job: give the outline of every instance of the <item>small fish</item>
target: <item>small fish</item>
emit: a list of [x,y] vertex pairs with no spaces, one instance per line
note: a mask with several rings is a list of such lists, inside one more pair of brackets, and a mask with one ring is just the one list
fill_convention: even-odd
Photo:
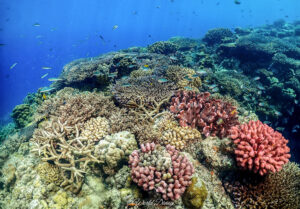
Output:
[[170,56],[170,59],[174,61],[175,61],[179,60],[174,56]]
[[187,86],[183,88],[186,90],[191,91],[194,89],[192,88],[193,87]]
[[19,63],[15,62],[17,63],[12,64],[10,67],[10,69],[12,69]]
[[93,75],[98,76],[103,75],[103,73],[99,72],[94,72]]
[[258,85],[257,88],[261,90],[265,90],[265,87],[261,86],[263,85]]
[[128,87],[133,86],[129,83],[125,83],[121,85],[123,86],[121,87]]
[[134,64],[130,65],[129,64],[128,68],[132,68],[136,67],[136,65],[132,65]]
[[42,76],[41,77],[42,80],[44,78],[49,74],[47,73]]
[[99,35],[99,37],[104,43],[105,41],[102,35]]
[[215,84],[213,84],[208,86],[209,89],[212,89],[218,86]]
[[256,77],[254,77],[253,80],[255,81],[260,80],[260,77],[258,76]]
[[150,65],[146,64],[142,67],[149,68],[149,66]]
[[297,104],[298,104],[298,100],[294,100],[294,103]]
[[258,105],[261,107],[265,106],[265,103],[264,102],[260,102]]
[[45,101],[47,98],[44,92],[42,96]]
[[192,77],[195,78],[199,77],[199,75],[195,74],[193,74]]
[[42,88],[40,92],[42,93],[51,91],[55,89],[56,88],[43,87],[45,88]]
[[122,75],[121,80],[125,80],[129,78],[129,76],[123,76]]
[[211,91],[215,93],[215,92],[219,92],[219,89],[220,88],[216,87],[211,90]]
[[189,76],[185,76],[184,79],[186,79],[188,81],[192,81],[192,80]]
[[0,43],[0,46],[5,46],[7,44],[4,44]]
[[260,90],[256,92],[258,93],[256,94],[261,95],[262,93],[262,91]]
[[64,79],[56,78],[49,78],[48,81],[54,82],[63,80]]
[[263,123],[267,124],[271,124],[271,122],[269,121],[264,121]]
[[219,118],[216,123],[218,124],[216,125],[220,125],[224,122],[222,118]]
[[240,5],[242,3],[238,0],[234,0],[234,3],[238,5]]
[[113,78],[117,76],[117,73],[111,73],[107,76],[110,78]]
[[283,127],[277,127],[276,130],[278,131],[282,131],[280,132],[284,131],[285,128]]
[[295,125],[294,127],[293,125],[292,132],[294,133],[298,132],[298,130],[300,127],[299,125]]
[[42,67],[42,69],[49,70],[53,68],[50,67]]
[[112,29],[115,30],[119,27],[118,25],[114,25]]
[[294,111],[294,107],[290,107],[292,108],[287,110],[287,111],[290,116],[292,116]]
[[275,111],[275,115],[277,116],[281,116],[283,114],[281,112],[277,111]]
[[127,206],[130,207],[134,207],[138,205],[135,203],[128,203]]
[[42,38],[42,35],[37,35],[35,38],[40,39],[38,38]]
[[33,26],[38,27],[41,25],[39,23],[35,23],[34,25],[33,23]]
[[160,83],[164,83],[169,81],[165,78],[162,78],[158,79],[159,84]]
[[208,73],[204,70],[196,70],[195,72],[200,75],[206,75]]

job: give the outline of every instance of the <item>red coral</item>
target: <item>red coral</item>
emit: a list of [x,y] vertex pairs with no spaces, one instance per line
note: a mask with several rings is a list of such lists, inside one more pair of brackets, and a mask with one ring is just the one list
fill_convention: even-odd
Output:
[[253,170],[256,174],[258,171],[260,175],[264,175],[270,171],[273,172],[280,171],[283,165],[289,161],[290,156],[289,152],[290,150],[287,145],[288,141],[282,135],[282,134],[276,131],[267,125],[262,123],[261,121],[251,121],[247,124],[244,124],[232,127],[230,130],[230,137],[234,140],[234,144],[237,145],[235,152],[236,158],[238,165],[245,169]]
[[198,127],[202,132],[205,136],[217,136],[221,138],[228,136],[228,130],[233,126],[239,124],[237,116],[236,108],[229,103],[218,99],[210,98],[210,92],[197,93],[190,91],[179,91],[172,99],[172,103],[170,107],[170,111],[176,114],[176,116],[179,120],[180,125],[184,127],[189,126],[194,127],[192,128]]
[[158,193],[161,193],[164,200],[174,200],[179,199],[184,192],[186,188],[191,182],[191,177],[194,172],[194,168],[191,162],[190,163],[186,156],[182,155],[176,150],[174,146],[168,145],[164,148],[159,146],[152,143],[141,144],[141,150],[137,150],[133,151],[129,158],[129,163],[131,168],[131,172],[132,180],[144,189],[145,191],[154,190]]

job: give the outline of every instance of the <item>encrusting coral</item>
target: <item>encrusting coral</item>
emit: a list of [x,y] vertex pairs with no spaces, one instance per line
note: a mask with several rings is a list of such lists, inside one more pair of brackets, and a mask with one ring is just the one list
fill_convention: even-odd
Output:
[[95,146],[95,157],[100,160],[100,164],[103,164],[103,169],[105,173],[110,174],[114,174],[115,170],[122,161],[126,161],[133,150],[137,149],[137,143],[135,139],[134,135],[127,131],[123,131],[112,135],[108,135]]
[[193,177],[191,180],[192,183],[187,188],[183,196],[183,202],[185,206],[189,209],[201,209],[203,206],[205,200],[206,200],[208,193],[204,183],[196,177]]
[[61,175],[61,171],[59,167],[55,165],[51,164],[47,162],[43,162],[38,165],[36,169],[42,180],[47,184],[49,184],[54,183],[54,184],[59,186],[63,181],[63,179]]
[[231,127],[230,132],[230,137],[235,141],[233,141],[236,146],[235,150],[236,160],[239,166],[245,169],[251,170],[256,173],[258,172],[260,175],[264,175],[270,172],[277,172],[281,170],[283,165],[289,161],[290,156],[289,152],[290,150],[287,145],[288,141],[283,137],[281,133],[275,131],[270,127],[260,121],[250,121],[249,123]]
[[146,191],[150,191],[153,190],[161,194],[164,200],[175,200],[179,199],[184,192],[186,188],[191,182],[191,177],[194,172],[194,168],[187,158],[187,157],[181,154],[176,150],[174,146],[168,145],[165,147],[157,145],[153,142],[151,143],[141,144],[141,149],[133,151],[129,158],[129,162],[131,169],[131,175],[134,182],[136,183]]

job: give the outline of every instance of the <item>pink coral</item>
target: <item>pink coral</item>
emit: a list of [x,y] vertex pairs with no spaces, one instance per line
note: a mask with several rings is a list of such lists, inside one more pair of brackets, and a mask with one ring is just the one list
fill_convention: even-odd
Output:
[[179,91],[172,99],[172,103],[170,107],[170,111],[175,114],[179,121],[180,125],[184,127],[189,126],[193,128],[198,127],[202,132],[206,136],[217,136],[222,138],[228,135],[228,130],[233,126],[239,124],[238,121],[236,108],[229,103],[218,99],[210,98],[210,92],[197,93],[190,91]]
[[257,172],[261,175],[264,175],[270,171],[273,172],[280,171],[283,165],[289,161],[290,156],[289,152],[290,150],[287,145],[288,141],[283,137],[281,133],[275,131],[270,127],[260,121],[251,121],[247,124],[244,124],[232,127],[230,130],[230,137],[234,140],[234,144],[237,145],[235,152],[236,158],[238,165],[245,169],[253,170],[256,174]]
[[191,177],[194,172],[193,165],[189,162],[187,158],[179,153],[173,146],[169,145],[165,147],[151,143],[141,144],[141,150],[137,150],[133,151],[129,158],[129,162],[131,169],[131,175],[134,182],[136,183],[146,191],[154,190],[158,193],[161,193],[164,200],[174,200],[179,199],[184,192],[186,188],[191,182]]

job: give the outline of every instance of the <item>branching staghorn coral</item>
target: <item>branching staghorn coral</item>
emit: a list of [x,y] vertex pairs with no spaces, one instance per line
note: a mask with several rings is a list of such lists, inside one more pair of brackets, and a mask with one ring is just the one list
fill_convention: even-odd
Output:
[[[67,126],[67,120],[63,123],[59,120],[53,120],[51,121],[46,121],[43,128],[36,129],[31,140],[33,143],[33,147],[32,151],[38,153],[41,157],[43,161],[48,161],[52,162],[59,167],[62,171],[64,181],[61,184],[61,186],[72,191],[72,192],[77,193],[80,191],[83,181],[84,174],[86,173],[88,164],[94,162],[99,163],[100,161],[93,155],[94,149],[94,142],[85,137],[80,136],[79,130],[76,124],[74,127]],[[68,132],[72,131],[76,133],[74,136],[68,136]]]
[[[106,97],[103,93],[89,92],[73,92],[69,90],[70,88],[65,88],[57,93],[54,97],[44,101],[44,103],[38,108],[37,113],[37,118],[41,119],[54,118],[59,118],[62,123],[68,122],[67,123],[68,126],[72,126],[77,125],[79,129],[82,128],[83,123],[93,117],[109,117],[111,113],[117,109],[110,97]],[[61,92],[66,89],[69,91]]]

